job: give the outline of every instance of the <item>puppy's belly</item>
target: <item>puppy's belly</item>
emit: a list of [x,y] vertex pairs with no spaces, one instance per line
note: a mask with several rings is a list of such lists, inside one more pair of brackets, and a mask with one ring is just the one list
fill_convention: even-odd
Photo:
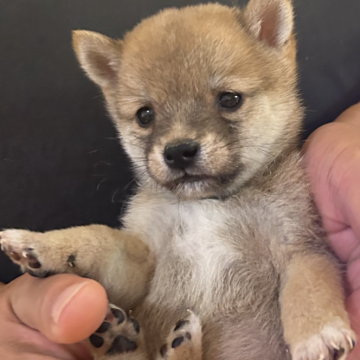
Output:
[[[221,313],[216,313],[217,309],[212,309],[214,316],[202,316],[201,312],[198,308],[197,311],[202,323],[202,338],[203,360],[290,360],[290,355],[283,340],[282,329],[278,310],[274,308],[264,314],[251,314],[251,312],[241,314]],[[179,306],[177,311],[154,307],[150,310],[150,306],[145,301],[144,308],[141,306],[134,311],[134,315],[142,325],[150,359],[157,359],[160,349],[164,344],[166,339],[173,329],[177,321],[186,315],[185,306]],[[192,308],[196,311],[196,306]]]
[[257,323],[253,317],[244,314],[242,317],[231,316],[227,316],[223,318],[217,318],[204,324],[203,351],[203,360],[290,360],[290,355],[283,340],[281,324],[278,316],[274,317],[272,323]]
[[[166,262],[160,263],[152,282],[149,293],[143,304],[134,309],[134,315],[140,323],[143,329],[151,359],[155,358],[168,335],[177,321],[187,316],[187,309],[191,310],[200,318],[203,328],[203,344],[204,360],[285,360],[289,358],[283,341],[278,300],[279,296],[278,277],[270,262],[260,261],[254,257],[248,256],[251,264],[244,260],[240,261],[235,257],[229,262],[229,252],[226,250],[227,261],[220,261],[225,267],[214,269],[214,262],[204,262],[198,256],[196,264],[168,253]],[[222,256],[221,251],[217,250],[217,258]]]

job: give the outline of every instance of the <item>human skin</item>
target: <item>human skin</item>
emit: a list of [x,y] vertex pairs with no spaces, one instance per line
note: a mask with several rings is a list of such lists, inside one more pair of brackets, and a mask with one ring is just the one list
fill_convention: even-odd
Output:
[[[328,234],[329,241],[333,249],[338,256],[347,266],[347,277],[349,294],[347,298],[347,308],[351,318],[352,326],[360,341],[360,103],[345,111],[335,122],[325,125],[316,130],[309,138],[304,147],[308,170],[316,203],[320,211],[325,229]],[[360,359],[360,346],[356,346],[348,360]]]
[[24,275],[7,285],[0,284],[0,353],[2,359],[13,360],[23,359],[30,360],[91,360],[86,344],[80,342],[97,329],[105,317],[108,303],[105,291],[97,282],[72,275],[58,275],[45,279],[38,279],[28,275]]

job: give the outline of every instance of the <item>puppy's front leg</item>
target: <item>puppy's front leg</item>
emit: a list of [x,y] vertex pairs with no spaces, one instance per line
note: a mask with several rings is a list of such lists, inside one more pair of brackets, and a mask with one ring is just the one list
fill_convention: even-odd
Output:
[[147,286],[153,271],[154,259],[148,246],[139,238],[124,231],[114,229],[101,225],[90,225],[40,233],[23,230],[7,230],[0,233],[2,248],[14,262],[20,265],[23,271],[26,271],[35,276],[41,277],[61,273],[73,273],[99,281],[107,291],[110,301],[119,305],[126,309],[144,297],[147,290]]
[[283,280],[281,299],[281,313],[285,339],[290,347],[293,360],[326,360],[345,359],[354,346],[355,335],[350,328],[348,315],[345,309],[341,277],[332,259],[326,255],[321,255],[305,253],[293,257],[288,265],[286,274]]

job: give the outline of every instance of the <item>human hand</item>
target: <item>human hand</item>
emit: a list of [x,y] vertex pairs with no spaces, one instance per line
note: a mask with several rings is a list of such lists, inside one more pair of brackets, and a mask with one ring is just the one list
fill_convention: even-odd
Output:
[[[308,170],[311,180],[316,203],[320,211],[325,229],[332,247],[340,259],[347,264],[347,277],[351,292],[347,300],[347,308],[350,315],[352,326],[360,342],[360,103],[346,110],[334,123],[320,127],[310,136],[305,146]],[[360,359],[360,345],[357,345],[348,360]]]
[[97,282],[72,275],[58,275],[43,279],[38,279],[28,275],[24,275],[9,284],[5,285],[0,283],[0,350],[1,358],[9,360],[38,360],[42,359],[51,360],[85,360],[92,359],[85,344],[80,342],[92,334],[102,322],[105,317],[108,305],[105,290]]

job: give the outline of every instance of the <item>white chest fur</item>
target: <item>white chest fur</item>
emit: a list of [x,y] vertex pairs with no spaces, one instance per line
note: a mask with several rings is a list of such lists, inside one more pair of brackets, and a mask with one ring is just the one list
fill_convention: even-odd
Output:
[[[233,300],[242,298],[243,289],[252,284],[251,275],[257,267],[260,273],[268,273],[269,263],[262,259],[260,263],[251,252],[251,246],[245,245],[247,251],[243,252],[243,245],[249,241],[248,237],[238,231],[242,220],[241,211],[237,211],[234,207],[216,200],[177,203],[177,201],[158,202],[154,200],[145,206],[139,206],[137,198],[124,221],[128,229],[139,234],[155,253],[157,258],[157,265],[150,294],[154,303],[160,300],[163,305],[168,299],[173,305],[174,301],[163,289],[172,289],[172,293],[178,298],[177,304],[182,303],[189,306],[196,304],[200,312],[210,311],[217,304],[225,300],[229,303],[229,307],[233,307]],[[250,303],[254,299],[244,300]]]
[[163,201],[158,201],[154,200],[144,205],[138,206],[139,201],[136,199],[128,214],[124,219],[126,227],[133,232],[139,233],[143,239],[155,253],[158,260],[167,252],[172,251],[180,256],[189,259],[195,258],[199,260],[211,259],[211,252],[219,252],[224,246],[224,239],[222,239],[220,233],[228,221],[230,216],[226,210],[226,206],[220,202],[215,200],[195,201],[191,202]]

